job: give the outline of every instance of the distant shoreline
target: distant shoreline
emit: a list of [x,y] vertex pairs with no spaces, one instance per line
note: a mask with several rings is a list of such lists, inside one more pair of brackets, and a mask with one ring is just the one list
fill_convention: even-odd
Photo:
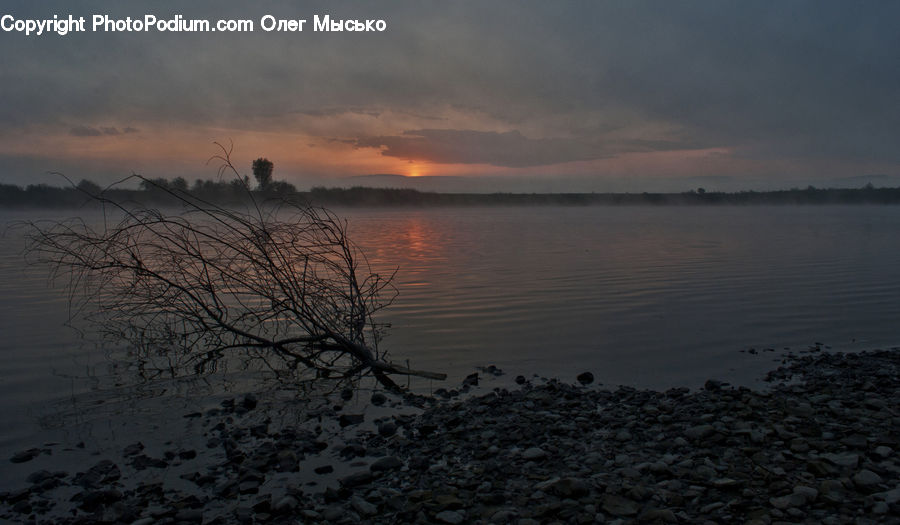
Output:
[[[701,189],[678,193],[451,193],[426,192],[412,189],[359,187],[347,188],[313,188],[308,191],[298,191],[288,184],[283,184],[274,191],[253,191],[249,193],[258,201],[281,200],[305,202],[318,206],[387,207],[537,206],[611,206],[634,205],[663,206],[754,205],[895,205],[900,204],[900,188],[876,188],[870,185],[856,189],[808,187],[804,189],[766,191],[710,192]],[[248,201],[247,189],[239,184],[207,181],[190,189],[159,179],[163,186],[141,189],[108,189],[103,192],[104,196],[121,203],[135,202],[144,205],[165,205],[178,203],[167,191],[186,192],[195,197],[215,204],[240,204]],[[30,185],[24,188],[0,183],[0,208],[81,208],[91,202],[90,194],[99,194],[100,188],[91,182],[86,194],[82,182],[78,187],[63,188],[46,185]]]

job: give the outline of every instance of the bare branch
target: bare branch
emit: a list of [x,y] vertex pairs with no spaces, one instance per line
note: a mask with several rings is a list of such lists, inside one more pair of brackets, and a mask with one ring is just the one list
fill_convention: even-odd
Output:
[[[172,213],[112,201],[102,193],[88,196],[104,205],[104,224],[99,230],[81,220],[29,223],[29,255],[35,260],[50,265],[52,274],[68,281],[71,313],[92,320],[102,333],[127,340],[145,357],[162,356],[166,369],[214,370],[218,360],[230,354],[273,356],[331,378],[367,370],[387,387],[397,387],[385,374],[409,374],[441,379],[445,375],[411,370],[388,363],[377,344],[385,329],[374,317],[398,295],[390,276],[373,273],[363,253],[347,238],[347,223],[328,210],[294,202],[259,203],[247,187],[248,211],[227,208],[134,174],[146,186],[167,193],[182,209]],[[232,147],[216,144],[222,152],[210,159],[220,161],[219,174],[230,173],[246,184],[231,162]]]

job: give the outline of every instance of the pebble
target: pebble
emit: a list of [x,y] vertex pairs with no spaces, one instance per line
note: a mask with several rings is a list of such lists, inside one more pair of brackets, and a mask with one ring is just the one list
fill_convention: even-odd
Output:
[[538,447],[531,447],[524,450],[522,454],[522,457],[527,460],[537,460],[545,458],[547,454],[544,450]]
[[875,488],[883,481],[882,477],[868,469],[863,469],[854,475],[852,479],[855,485],[861,489],[866,491],[870,491]]
[[403,462],[395,456],[389,456],[378,459],[370,465],[370,470],[374,472],[378,472],[398,469],[403,466]]
[[362,498],[358,496],[353,496],[350,501],[352,508],[357,511],[360,515],[367,516],[372,516],[377,514],[378,510],[376,506],[368,502]]
[[443,511],[435,515],[435,519],[439,522],[453,525],[457,525],[464,522],[465,516],[459,512],[455,511]]
[[387,400],[387,398],[384,394],[379,392],[376,392],[372,394],[370,401],[373,405],[377,406],[381,406],[385,404]]
[[35,448],[25,450],[21,451],[14,454],[9,460],[13,463],[21,463],[29,461],[38,456],[42,450]]
[[[445,401],[405,393],[402,406],[381,409],[373,424],[365,425],[366,414],[340,414],[333,402],[290,429],[265,421],[267,405],[251,396],[228,400],[196,421],[209,448],[199,453],[185,445],[167,443],[162,460],[136,442],[76,475],[37,469],[21,481],[26,488],[0,493],[0,520],[18,522],[36,519],[67,525],[90,522],[262,523],[298,519],[303,522],[342,523],[640,523],[887,523],[900,503],[900,467],[896,459],[898,418],[890,413],[900,395],[900,351],[881,351],[858,354],[817,353],[788,359],[766,377],[773,385],[763,392],[712,381],[696,392],[681,388],[661,392],[624,387],[614,390],[587,388],[544,379],[524,380],[511,390],[470,385],[473,396]],[[13,455],[24,463],[46,452],[35,447]],[[388,399],[372,394],[372,405],[388,405]],[[418,407],[415,416],[398,411],[405,407]]]

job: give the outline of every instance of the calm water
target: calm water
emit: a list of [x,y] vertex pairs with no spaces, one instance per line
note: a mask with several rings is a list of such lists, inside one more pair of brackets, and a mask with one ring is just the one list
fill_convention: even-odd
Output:
[[[396,361],[410,360],[413,367],[450,373],[449,388],[476,367],[495,363],[511,376],[537,373],[573,381],[576,374],[590,369],[601,383],[663,388],[678,385],[696,387],[710,376],[752,386],[773,363],[774,353],[740,353],[748,348],[803,349],[816,341],[846,351],[900,344],[900,207],[865,207],[798,207],[454,208],[419,210],[338,210],[350,220],[350,233],[378,269],[398,268],[399,299],[382,316],[394,325],[384,344]],[[21,232],[12,230],[0,239],[0,412],[7,423],[0,431],[0,457],[68,431],[56,415],[78,419],[67,406],[101,405],[109,398],[128,398],[133,411],[145,410],[153,419],[153,398],[177,395],[184,398],[205,389],[144,386],[136,392],[116,365],[103,359],[103,351],[66,327],[66,299],[59,289],[48,285],[45,270],[24,267]],[[1,221],[38,217],[34,212],[2,212]],[[444,387],[438,382],[414,385],[421,389]]]

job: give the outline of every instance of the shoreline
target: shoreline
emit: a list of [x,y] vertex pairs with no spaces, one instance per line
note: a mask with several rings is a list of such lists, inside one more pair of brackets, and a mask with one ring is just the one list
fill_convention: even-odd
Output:
[[706,520],[722,523],[883,523],[900,514],[900,412],[895,406],[900,396],[900,350],[794,356],[765,378],[773,385],[766,389],[733,388],[711,380],[699,391],[677,388],[663,392],[625,387],[608,390],[551,382],[477,394],[460,401],[437,401],[432,397],[373,394],[371,402],[378,410],[354,415],[333,405],[308,412],[293,425],[275,425],[253,396],[225,401],[222,407],[184,416],[198,431],[202,446],[161,451],[136,442],[115,453],[93,458],[78,473],[36,468],[47,452],[36,448],[19,452],[11,461],[36,464],[20,489],[0,494],[0,518],[14,522],[95,523],[519,523],[691,523]]

